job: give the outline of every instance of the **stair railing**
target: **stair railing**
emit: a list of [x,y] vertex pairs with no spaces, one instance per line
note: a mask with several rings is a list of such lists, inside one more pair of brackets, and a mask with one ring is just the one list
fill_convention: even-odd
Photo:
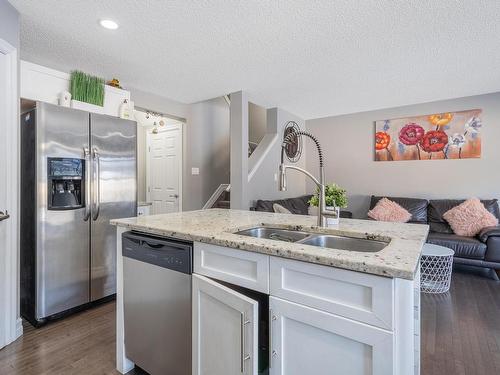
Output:
[[208,209],[213,208],[213,207],[218,200],[221,195],[226,192],[230,192],[230,184],[221,184],[214,192],[204,205],[202,209]]

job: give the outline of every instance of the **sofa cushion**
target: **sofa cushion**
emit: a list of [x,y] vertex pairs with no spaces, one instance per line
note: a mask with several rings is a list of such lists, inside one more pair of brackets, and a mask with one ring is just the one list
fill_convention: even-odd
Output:
[[368,212],[368,216],[373,219],[380,221],[395,222],[405,223],[409,221],[412,217],[410,213],[400,205],[395,202],[390,200],[386,198],[382,198],[376,205],[375,207]]
[[430,232],[427,239],[428,243],[434,244],[450,248],[455,251],[454,257],[484,260],[487,245],[473,237],[464,237],[453,234]]
[[[411,198],[395,197],[391,197],[387,196],[388,199],[395,202],[401,206],[409,212],[412,216],[409,222],[412,223],[427,223],[427,209],[428,201],[425,199]],[[381,196],[371,196],[370,211],[375,207],[379,200],[385,197]]]
[[[466,201],[464,200],[454,200],[445,199],[441,200],[430,200],[428,207],[428,218],[431,232],[445,233],[452,234],[453,230],[443,217],[444,213]],[[481,200],[486,209],[494,215],[498,219],[500,219],[500,210],[497,199],[493,199],[489,200]]]
[[300,197],[284,199],[280,200],[257,200],[255,207],[256,212],[257,211],[274,212],[273,204],[278,204],[285,208],[294,214],[308,215],[308,208],[309,206],[308,201],[311,199],[312,195],[306,195]]

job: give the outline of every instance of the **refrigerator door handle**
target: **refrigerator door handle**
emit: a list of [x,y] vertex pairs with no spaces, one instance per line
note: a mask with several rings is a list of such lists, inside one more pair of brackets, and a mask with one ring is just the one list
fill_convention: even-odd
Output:
[[85,162],[85,177],[84,175],[85,181],[84,187],[85,189],[85,204],[84,221],[88,221],[88,220],[90,216],[90,204],[91,206],[90,198],[91,200],[90,193],[90,151],[88,147],[84,147],[83,149]]
[[98,151],[96,147],[94,147],[93,150],[94,167],[93,182],[94,201],[93,210],[93,220],[95,221],[99,217],[100,205],[100,156]]

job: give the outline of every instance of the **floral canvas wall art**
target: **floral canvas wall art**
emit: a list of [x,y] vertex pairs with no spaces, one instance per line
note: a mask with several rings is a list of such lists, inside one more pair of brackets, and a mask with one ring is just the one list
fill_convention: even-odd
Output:
[[482,125],[480,108],[466,111],[441,113],[394,119],[375,121],[375,161],[421,160],[450,159],[481,158],[481,131]]

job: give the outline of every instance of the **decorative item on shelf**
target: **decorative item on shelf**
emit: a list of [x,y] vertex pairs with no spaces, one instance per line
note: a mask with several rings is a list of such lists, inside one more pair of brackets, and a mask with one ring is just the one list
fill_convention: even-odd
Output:
[[86,74],[80,71],[74,71],[71,73],[70,90],[73,101],[77,101],[103,107],[104,101],[104,79]]
[[60,106],[66,107],[70,107],[71,103],[71,93],[67,91],[64,91],[59,94],[59,96],[58,101]]
[[129,102],[127,99],[124,99],[121,105],[120,106],[119,113],[119,117],[123,119],[129,119],[131,118],[130,114],[131,114]]
[[[296,135],[292,137],[289,143],[288,142],[285,149],[285,153],[289,161],[295,163],[300,159],[302,152],[302,137]],[[285,126],[284,130],[283,139],[284,139],[291,133],[296,133],[300,131],[300,128],[297,123],[293,121],[289,121]]]
[[[346,190],[342,188],[336,184],[332,183],[325,186],[325,201],[327,210],[336,211],[336,217],[327,218],[327,224],[330,226],[338,225],[340,220],[340,208],[346,208],[348,204],[348,200]],[[319,195],[319,189],[317,189],[314,196],[310,199],[308,203],[310,204],[309,211],[310,215],[318,215]]]
[[481,115],[482,109],[474,109],[460,112],[451,112],[377,121],[375,123],[375,161],[425,160],[477,158],[481,158],[481,135],[480,131],[482,126]]
[[120,81],[118,79],[114,78],[106,83],[108,84],[106,85],[120,89],[122,89],[121,84],[120,86]]

